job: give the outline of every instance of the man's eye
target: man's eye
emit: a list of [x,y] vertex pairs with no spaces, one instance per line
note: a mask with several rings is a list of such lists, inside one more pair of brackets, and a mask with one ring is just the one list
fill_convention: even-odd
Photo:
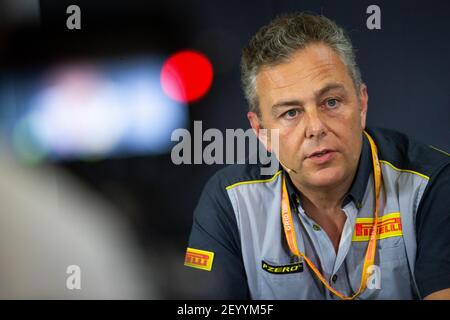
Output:
[[326,106],[331,109],[336,108],[338,105],[339,101],[336,99],[328,99],[326,102]]
[[290,119],[295,118],[298,114],[298,110],[294,109],[292,109],[283,114],[283,117],[286,119]]

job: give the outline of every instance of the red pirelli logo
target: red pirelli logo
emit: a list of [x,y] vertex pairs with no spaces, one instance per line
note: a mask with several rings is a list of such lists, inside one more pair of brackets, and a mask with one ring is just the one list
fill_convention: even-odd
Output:
[[214,256],[214,252],[212,252],[201,250],[191,248],[187,248],[184,265],[187,266],[195,268],[204,270],[211,271]]
[[[391,237],[402,236],[402,225],[399,211],[385,215],[379,218],[377,225],[377,239],[382,239]],[[374,218],[357,218],[353,234],[352,241],[369,241],[370,235],[373,225]]]

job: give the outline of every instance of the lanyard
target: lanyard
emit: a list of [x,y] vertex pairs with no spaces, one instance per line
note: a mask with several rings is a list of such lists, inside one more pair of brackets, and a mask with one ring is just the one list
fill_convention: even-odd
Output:
[[379,199],[378,201],[381,185],[381,169],[379,161],[377,148],[373,140],[365,130],[364,132],[369,141],[371,149],[374,175],[375,199],[375,205],[374,220],[364,260],[364,264],[362,270],[361,281],[359,289],[351,296],[346,296],[333,288],[307,256],[298,249],[292,215],[286,183],[284,174],[282,180],[281,213],[284,231],[288,245],[292,253],[304,260],[313,272],[321,281],[327,289],[340,298],[344,300],[353,300],[365,290],[368,276],[368,268],[374,264],[376,248],[377,237],[376,237],[378,221]]

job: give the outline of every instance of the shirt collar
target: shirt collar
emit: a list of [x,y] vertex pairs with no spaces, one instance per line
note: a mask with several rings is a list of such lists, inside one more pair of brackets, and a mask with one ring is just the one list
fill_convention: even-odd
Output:
[[[372,170],[371,153],[370,146],[367,138],[363,133],[363,143],[360,157],[358,165],[356,174],[351,186],[343,201],[342,208],[346,205],[352,200],[357,208],[362,208],[362,202],[366,189],[369,177]],[[299,204],[299,197],[298,192],[291,180],[288,174],[284,172],[286,179],[286,185],[288,193],[290,197],[291,201],[297,205]]]

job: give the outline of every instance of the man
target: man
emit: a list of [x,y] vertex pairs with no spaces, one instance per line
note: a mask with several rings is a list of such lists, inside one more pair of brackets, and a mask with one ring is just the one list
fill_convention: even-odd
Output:
[[[196,209],[185,264],[200,269],[211,284],[212,298],[302,299],[450,299],[450,159],[448,155],[431,147],[414,142],[404,135],[393,131],[365,129],[368,100],[367,87],[362,81],[350,41],[342,29],[325,17],[299,13],[279,17],[258,32],[243,51],[242,64],[243,87],[250,106],[248,117],[253,130],[269,151],[274,151],[282,167],[273,177],[261,176],[259,165],[230,166],[218,172],[207,184]],[[274,150],[270,135],[264,134],[262,128],[279,131],[279,150]]]

